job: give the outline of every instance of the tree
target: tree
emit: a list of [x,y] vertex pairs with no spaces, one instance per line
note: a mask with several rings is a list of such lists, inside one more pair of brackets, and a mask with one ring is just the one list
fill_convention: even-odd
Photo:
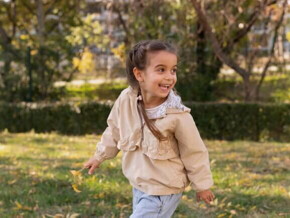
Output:
[[[122,1],[118,0],[110,4],[110,9],[118,15],[114,25],[122,28],[123,32],[125,33],[123,41],[127,49],[140,40],[151,39],[165,39],[172,42],[177,45],[180,57],[178,75],[178,90],[186,100],[209,100],[211,97],[208,91],[208,87],[202,85],[202,83],[209,84],[211,80],[215,79],[215,75],[209,79],[210,73],[206,75],[199,72],[201,70],[198,66],[197,61],[205,60],[202,62],[207,63],[209,70],[213,64],[212,59],[217,60],[213,55],[199,55],[198,48],[201,48],[202,42],[198,47],[197,43],[203,40],[198,40],[198,36],[197,32],[198,28],[196,17],[194,15],[194,8],[188,4],[187,0],[174,1],[162,0],[136,1]],[[210,49],[207,53],[212,53]]]
[[[267,70],[271,62],[274,52],[274,48],[279,29],[281,26],[284,16],[287,4],[287,0],[279,1],[267,1],[267,0],[256,2],[254,1],[254,7],[248,19],[248,22],[239,22],[240,13],[238,16],[234,16],[234,13],[228,13],[226,5],[223,5],[223,14],[229,26],[229,31],[223,31],[223,35],[221,38],[216,32],[216,27],[214,30],[210,23],[211,18],[207,15],[205,5],[195,0],[191,0],[201,24],[208,37],[208,38],[217,57],[225,64],[231,68],[242,77],[244,85],[244,97],[245,101],[254,100],[252,99],[258,100],[260,88],[266,75]],[[265,63],[259,81],[252,88],[250,79],[253,75],[253,55],[250,56],[251,59],[244,61],[247,67],[242,67],[242,63],[237,63],[233,57],[237,59],[237,55],[240,48],[236,49],[234,48],[235,44],[237,47],[237,42],[244,38],[249,39],[248,35],[247,35],[253,25],[258,22],[263,23],[266,29],[270,27],[269,22],[274,20],[274,24],[272,24],[273,39],[268,59]],[[278,7],[280,2],[281,6],[278,11],[280,11],[278,19],[270,19],[273,14],[270,7],[274,5]],[[240,2],[231,1],[231,4],[235,4],[237,9],[243,11]],[[236,29],[235,31],[231,30],[232,26],[240,27],[240,30]],[[245,1],[244,5],[249,6],[246,4],[253,2],[253,1]],[[249,46],[254,47],[254,44]],[[226,4],[226,1],[222,3]],[[247,59],[247,56],[243,57]]]
[[[178,89],[185,95],[187,100],[193,100],[204,101],[213,100],[214,83],[217,78],[221,68],[225,62],[216,54],[217,48],[211,45],[213,41],[204,24],[204,20],[199,11],[206,12],[206,19],[220,46],[220,51],[227,57],[234,59],[240,58],[241,55],[246,55],[242,52],[248,46],[252,48],[250,37],[251,30],[253,26],[259,23],[269,23],[268,27],[272,27],[274,22],[268,19],[269,16],[265,12],[270,6],[277,5],[280,1],[256,1],[252,0],[240,1],[236,0],[216,1],[202,1],[200,2],[194,1],[189,5],[187,0],[174,1],[162,0],[136,1],[118,1],[110,2],[110,9],[116,12],[119,15],[115,26],[121,26],[125,34],[124,41],[128,49],[132,44],[139,40],[156,38],[165,39],[176,43],[180,51],[181,58],[179,69],[179,85]],[[242,77],[244,81],[245,99],[251,98],[251,90],[250,72],[244,72]],[[197,7],[198,4],[200,8],[198,12]]]
[[[67,1],[48,0],[50,1],[36,0],[32,1],[28,0],[22,0],[20,1],[13,0],[9,1],[0,1],[0,11],[2,16],[0,16],[0,48],[2,52],[1,60],[4,62],[4,66],[1,70],[0,84],[1,94],[1,98],[9,101],[22,100],[27,100],[28,78],[25,66],[25,61],[27,54],[27,48],[31,47],[31,64],[32,71],[34,98],[45,99],[52,90],[53,82],[59,79],[69,79],[74,71],[71,65],[71,60],[73,56],[73,52],[70,44],[66,41],[65,36],[69,34],[70,27],[74,25],[80,25],[80,21],[82,2],[75,0],[71,1]],[[63,71],[69,72],[63,75]]]
[[94,17],[92,14],[88,14],[81,18],[82,24],[78,26],[74,26],[70,28],[70,34],[65,38],[71,45],[74,48],[75,54],[73,61],[74,66],[76,67],[79,72],[84,73],[92,73],[96,72],[96,67],[97,69],[96,62],[97,54],[92,50],[98,50],[98,53],[105,53],[110,41],[109,37],[105,34],[103,29],[98,21]]

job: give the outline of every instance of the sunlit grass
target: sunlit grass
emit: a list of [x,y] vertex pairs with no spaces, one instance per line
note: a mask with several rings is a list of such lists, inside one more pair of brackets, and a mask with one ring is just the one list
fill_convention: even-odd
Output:
[[[78,137],[53,134],[37,134],[33,133],[11,134],[3,131],[0,135],[0,211],[1,217],[52,217],[57,215],[61,217],[128,217],[131,212],[132,204],[131,187],[121,171],[121,152],[115,159],[104,162],[94,176],[89,176],[85,170],[74,175],[69,171],[81,169],[83,164],[94,152],[96,144],[100,137],[96,135],[89,135]],[[173,217],[290,217],[290,144],[269,142],[261,143],[245,141],[230,142],[226,141],[205,141],[210,151],[211,164],[215,182],[213,190],[217,197],[214,203],[209,206],[195,201],[195,194],[193,190],[187,189],[177,210]]]
[[123,89],[127,88],[128,85],[124,82],[106,82],[108,83],[96,84],[92,84],[84,83],[86,84],[80,86],[68,85],[65,88],[62,98],[68,100],[74,100],[72,99],[79,100],[115,100],[119,95]]

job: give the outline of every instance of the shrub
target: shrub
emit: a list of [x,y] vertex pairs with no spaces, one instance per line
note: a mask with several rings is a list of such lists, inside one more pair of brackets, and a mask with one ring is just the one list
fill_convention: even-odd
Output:
[[[252,140],[256,141],[267,140],[290,141],[290,104],[233,103],[186,103],[187,106],[191,108],[191,112],[202,137],[210,139],[231,140]],[[50,132],[55,131],[64,134],[73,134],[77,135],[84,134],[102,133],[107,126],[106,121],[110,111],[112,104],[107,104],[95,102],[90,102],[77,105],[69,104],[53,104],[49,105],[29,104],[14,104],[0,103],[0,131],[6,129],[11,132],[25,132],[34,129],[35,132]]]

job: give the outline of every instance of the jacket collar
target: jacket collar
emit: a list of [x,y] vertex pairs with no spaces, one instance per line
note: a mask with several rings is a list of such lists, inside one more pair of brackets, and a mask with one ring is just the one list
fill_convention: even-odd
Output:
[[[190,112],[190,108],[187,107],[182,104],[181,97],[178,95],[172,90],[171,90],[166,100],[162,105],[154,117],[150,118],[152,119],[156,119],[166,117],[167,114],[180,113],[186,112]],[[129,88],[130,92],[130,94],[134,96],[136,101],[138,100],[138,90],[134,89],[130,86]]]

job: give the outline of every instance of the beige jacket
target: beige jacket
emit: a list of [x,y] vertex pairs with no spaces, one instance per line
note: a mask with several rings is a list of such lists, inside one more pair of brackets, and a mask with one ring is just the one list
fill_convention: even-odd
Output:
[[190,109],[182,105],[180,97],[171,92],[164,107],[160,111],[158,117],[155,121],[155,125],[168,140],[164,141],[159,141],[144,124],[142,129],[140,118],[137,109],[137,92],[128,86],[120,95],[116,101],[107,120],[108,126],[104,132],[100,141],[97,146],[97,150],[94,157],[101,162],[107,159],[114,158],[122,149],[122,171],[132,186],[150,195],[164,195],[180,193],[191,183],[193,189],[199,191],[209,189],[213,184],[212,174],[210,169],[208,152],[201,138],[194,121],[190,113]]

